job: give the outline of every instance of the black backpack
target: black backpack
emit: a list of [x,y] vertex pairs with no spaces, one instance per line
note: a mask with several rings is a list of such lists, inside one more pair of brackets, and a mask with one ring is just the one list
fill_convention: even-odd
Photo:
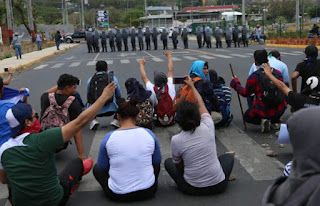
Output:
[[[255,72],[260,75],[260,81],[262,95],[263,95],[261,99],[265,106],[266,106],[269,108],[276,108],[281,104],[282,104],[284,100],[284,96],[282,92],[278,89],[268,77],[266,74],[259,70]],[[272,72],[273,74],[275,73],[273,72]]]
[[217,97],[214,93],[214,90],[212,84],[207,80],[202,79],[198,81],[193,84],[201,96],[209,113],[213,112],[211,111],[220,112],[221,110],[219,101]]
[[[93,104],[101,95],[105,87],[109,84],[109,80],[108,75],[106,72],[103,72],[99,74],[95,73],[91,80],[89,84],[89,91],[87,95],[87,99],[88,103]],[[114,98],[110,98],[105,104],[106,105],[112,102]]]

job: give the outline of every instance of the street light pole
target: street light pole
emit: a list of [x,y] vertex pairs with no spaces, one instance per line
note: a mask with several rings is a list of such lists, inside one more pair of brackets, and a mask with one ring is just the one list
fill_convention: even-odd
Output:
[[34,26],[33,21],[32,4],[31,0],[27,0],[27,5],[28,17],[28,21],[31,35],[32,39],[32,41],[34,40],[35,36]]
[[242,25],[245,25],[246,21],[245,20],[245,0],[242,0]]
[[299,0],[296,0],[296,31],[300,30],[299,29]]
[[11,13],[12,9],[11,8],[12,4],[11,0],[6,0],[6,7],[7,21],[7,25],[9,36],[9,42],[11,43],[13,37],[12,18],[11,19],[12,15]]
[[85,30],[85,26],[84,13],[84,2],[83,1],[85,0],[80,0],[81,2],[81,25],[83,32]]

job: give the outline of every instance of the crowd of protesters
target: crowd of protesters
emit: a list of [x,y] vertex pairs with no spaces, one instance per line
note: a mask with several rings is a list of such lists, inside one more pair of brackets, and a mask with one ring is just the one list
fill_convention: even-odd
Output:
[[[9,191],[9,201],[14,205],[66,205],[83,176],[93,169],[93,175],[101,186],[106,196],[112,200],[126,202],[151,198],[156,194],[162,158],[160,146],[157,137],[152,131],[155,126],[167,127],[177,123],[182,131],[171,137],[171,147],[172,157],[164,160],[164,167],[181,192],[191,195],[211,195],[221,193],[226,190],[235,159],[231,154],[217,155],[215,131],[218,127],[228,127],[233,117],[230,110],[231,90],[208,62],[198,60],[194,62],[184,77],[173,77],[172,51],[165,51],[168,63],[168,73],[155,72],[152,83],[146,73],[147,62],[143,59],[139,60],[140,72],[142,84],[134,77],[128,79],[124,84],[127,91],[127,97],[121,94],[120,83],[105,61],[97,61],[95,74],[87,80],[87,105],[76,90],[80,79],[70,74],[62,74],[54,85],[41,96],[41,116],[27,103],[28,89],[11,90],[3,86],[9,84],[13,73],[10,68],[6,80],[0,79],[0,179],[3,184],[7,184]],[[287,122],[290,137],[293,147],[293,159],[286,171],[287,177],[281,177],[267,190],[262,205],[286,205],[294,200],[302,205],[316,205],[319,199],[318,187],[315,183],[305,187],[305,183],[317,182],[320,163],[316,154],[319,144],[317,140],[319,106],[320,102],[320,62],[317,47],[309,46],[305,49],[306,61],[300,62],[292,76],[292,91],[289,87],[288,67],[282,62],[280,52],[274,51],[258,50],[254,52],[254,63],[251,67],[246,85],[242,86],[238,78],[234,75],[230,85],[239,95],[248,99],[248,108],[243,117],[246,122],[261,125],[261,132],[268,132],[272,129],[278,130],[281,117],[287,108],[287,104],[291,105],[293,114]],[[116,128],[105,135],[100,145],[98,156],[95,165],[93,159],[86,157],[82,139],[82,128],[90,122],[90,130],[96,130],[100,124],[96,118],[105,116],[114,116],[110,124]],[[74,137],[79,157],[72,159],[58,175],[55,163],[55,153],[68,149],[71,138]],[[296,78],[302,77],[301,93],[297,93]],[[293,192],[304,189],[303,195],[292,197]],[[139,41],[139,49],[144,50],[143,42]],[[116,47],[121,50],[116,39]],[[175,85],[179,85],[179,89],[175,90]],[[119,29],[115,37],[120,35]]]

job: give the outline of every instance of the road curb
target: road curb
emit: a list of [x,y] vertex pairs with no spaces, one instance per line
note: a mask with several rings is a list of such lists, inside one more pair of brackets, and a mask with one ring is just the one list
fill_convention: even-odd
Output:
[[[71,47],[69,46],[65,48],[62,50],[58,50],[52,53],[42,57],[38,58],[34,60],[32,60],[26,63],[24,63],[18,66],[13,67],[11,68],[15,71],[19,71],[26,70],[31,66],[35,64],[50,58],[56,55],[64,53],[69,50],[77,47],[81,44],[76,44],[78,45],[74,45]],[[1,71],[0,74],[5,74],[6,72]]]
[[[266,44],[266,46],[271,47],[278,47],[293,48],[299,48],[304,49],[309,45],[293,45],[279,44]],[[320,46],[317,46],[318,49],[320,49]]]

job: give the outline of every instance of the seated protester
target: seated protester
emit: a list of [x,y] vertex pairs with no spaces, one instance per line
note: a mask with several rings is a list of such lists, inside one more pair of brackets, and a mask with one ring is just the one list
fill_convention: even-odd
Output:
[[274,77],[272,73],[272,70],[268,64],[264,64],[264,71],[265,73],[273,83],[276,86],[287,96],[288,96],[287,100],[288,104],[292,106],[292,111],[296,111],[300,109],[305,108],[316,106],[320,106],[320,77],[313,76],[308,78],[306,82],[306,86],[301,94],[293,91],[282,82]]
[[11,67],[9,68],[8,69],[7,74],[8,74],[6,79],[4,80],[3,81],[3,85],[9,85],[11,81],[13,74],[13,68]]
[[[279,129],[279,120],[285,111],[287,104],[285,100],[284,95],[280,92],[278,88],[274,86],[264,72],[261,65],[268,62],[266,50],[255,50],[254,55],[255,61],[257,66],[259,66],[259,70],[258,70],[249,76],[245,87],[242,87],[240,82],[238,78],[234,76],[230,84],[232,88],[234,88],[237,93],[244,97],[249,97],[254,93],[255,98],[252,104],[244,114],[244,121],[254,124],[261,125],[261,132],[266,132],[270,131],[270,126],[275,129]],[[273,73],[275,77],[281,81],[283,80],[281,73],[277,70],[273,68]]]
[[97,163],[94,167],[93,172],[94,176],[103,189],[106,196],[112,200],[117,201],[132,201],[145,199],[153,197],[157,190],[157,181],[160,170],[161,156],[160,147],[157,138],[150,130],[136,126],[136,119],[139,112],[135,98],[131,98],[130,100],[119,104],[119,108],[117,114],[121,127],[118,129],[108,133],[101,142]]
[[[221,114],[220,105],[218,100],[216,96],[214,95],[213,88],[210,82],[210,77],[208,67],[208,62],[200,61],[194,61],[189,71],[189,74],[194,82],[197,90],[200,94],[204,101],[207,109],[212,116],[214,120],[215,123],[219,122],[222,118]],[[174,101],[175,105],[178,105],[181,100],[184,100],[193,102],[195,101],[191,89],[186,85],[184,85],[179,91],[179,96],[178,94],[175,103]],[[182,96],[186,95],[186,97],[185,98]]]
[[318,49],[314,45],[310,45],[305,48],[305,51],[306,59],[298,64],[291,78],[293,91],[297,93],[297,80],[300,75],[302,79],[301,84],[301,93],[305,88],[307,79],[312,76],[320,76],[320,59],[317,59],[318,55]]
[[[271,67],[276,69],[281,72],[281,74],[283,78],[283,82],[289,87],[289,78],[288,69],[287,65],[283,62],[281,60],[281,56],[278,50],[273,50],[269,53],[268,58],[269,64]],[[259,69],[259,66],[255,65],[257,64],[255,63],[254,62],[249,72],[249,76],[253,73]]]
[[116,84],[112,83],[105,88],[103,93],[99,99],[88,109],[82,113],[74,120],[63,126],[46,130],[40,133],[24,133],[37,123],[37,115],[30,105],[20,103],[14,106],[6,112],[6,117],[11,129],[11,139],[9,140],[0,147],[0,179],[3,184],[10,183],[12,194],[12,203],[16,206],[31,205],[35,206],[52,205],[65,205],[75,189],[78,185],[83,175],[87,174],[91,170],[93,163],[92,159],[87,159],[83,161],[79,158],[72,160],[58,175],[56,170],[55,159],[55,151],[67,142],[92,119],[105,103],[109,99],[114,95]]
[[183,131],[171,138],[172,158],[165,159],[165,168],[177,185],[179,190],[186,194],[195,195],[210,195],[224,192],[226,189],[230,174],[232,170],[234,162],[233,156],[229,154],[225,154],[218,157],[217,156],[215,137],[215,129],[213,121],[203,102],[202,98],[196,89],[193,82],[189,76],[185,82],[191,89],[196,100],[196,104],[188,101],[183,101],[178,105],[177,112],[177,122]]
[[[108,66],[106,61],[98,61],[96,64],[96,72],[93,77],[90,77],[87,82],[87,108],[88,108],[98,99],[102,92],[104,87],[109,84],[110,81],[108,73]],[[118,108],[117,102],[118,101],[116,100],[121,98],[121,92],[118,80],[115,76],[113,76],[113,80],[117,85],[114,98],[109,100],[106,104],[99,112],[97,116],[91,121],[90,126],[90,130],[96,130],[100,123],[95,119],[98,117],[110,116],[114,115]],[[113,126],[113,125],[118,126],[115,118],[114,121],[109,124]]]
[[209,72],[210,77],[210,81],[213,87],[214,95],[218,98],[220,106],[220,108],[222,116],[222,120],[215,125],[218,126],[228,126],[231,122],[233,118],[233,116],[230,111],[230,104],[232,97],[231,89],[225,85],[225,82],[223,78],[218,76],[217,72],[214,70],[210,69]]
[[[42,130],[46,130],[54,127],[58,127],[62,126],[78,117],[82,111],[82,108],[79,102],[75,97],[77,86],[79,83],[79,79],[69,74],[61,74],[57,82],[57,87],[52,88],[46,91],[41,97],[41,117],[40,121]],[[82,131],[80,130],[75,134],[74,138],[77,148],[80,159],[86,159],[83,146],[82,137]],[[58,152],[67,147],[69,143],[66,143],[65,146],[56,151]],[[62,106],[57,108],[56,105]],[[55,116],[57,118],[51,118]]]
[[136,125],[138,126],[147,128],[151,130],[153,127],[153,107],[150,101],[151,91],[145,90],[145,88],[134,78],[130,78],[125,82],[125,86],[127,90],[127,99],[130,100],[131,98],[135,98],[138,102],[136,106],[138,107],[140,111],[137,117],[136,121]]
[[319,205],[320,199],[320,188],[319,183],[320,179],[319,175],[320,171],[320,162],[319,155],[320,139],[318,138],[320,131],[319,123],[320,107],[310,107],[312,108],[303,109],[296,112],[289,118],[287,122],[289,135],[293,150],[293,160],[290,175],[287,177],[283,176],[278,178],[265,192],[261,206],[288,205],[311,206]]
[[157,119],[157,124],[163,126],[170,125],[174,123],[174,119],[173,100],[176,94],[175,89],[173,82],[173,72],[172,55],[172,51],[168,51],[164,52],[168,59],[168,71],[167,76],[162,72],[155,72],[154,77],[154,84],[147,78],[145,70],[145,66],[146,60],[144,59],[139,60],[140,67],[141,77],[146,87],[146,89],[152,92],[150,99],[152,104],[155,108],[154,113]]

